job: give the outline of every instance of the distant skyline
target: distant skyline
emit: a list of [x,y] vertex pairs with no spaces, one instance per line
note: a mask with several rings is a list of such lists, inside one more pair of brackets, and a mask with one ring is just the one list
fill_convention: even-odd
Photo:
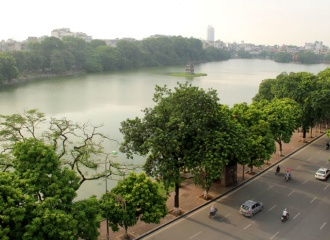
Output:
[[1,24],[0,33],[0,40],[13,39],[19,41],[32,37],[50,36],[52,30],[60,28],[69,28],[73,32],[82,32],[90,35],[94,39],[134,38],[138,40],[157,34],[187,37],[191,37],[206,40],[207,27],[211,25],[214,29],[215,40],[220,40],[224,42],[241,42],[268,45],[293,45],[302,46],[306,43],[312,43],[316,41],[322,41],[324,45],[330,46],[329,22],[330,0],[231,0],[169,0],[165,1],[155,0],[95,0],[15,0],[13,1],[2,1],[0,5],[1,9],[0,20]]

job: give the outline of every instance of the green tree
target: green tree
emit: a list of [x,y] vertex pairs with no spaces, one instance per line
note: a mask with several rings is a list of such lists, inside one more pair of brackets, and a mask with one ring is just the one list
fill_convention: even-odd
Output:
[[321,62],[322,60],[322,55],[313,53],[314,52],[300,52],[299,54],[298,52],[298,57],[300,62],[304,64],[316,64]]
[[275,62],[286,63],[292,62],[292,55],[291,53],[283,52],[278,52],[280,53],[276,53],[273,57],[273,58]]
[[[180,84],[173,92],[165,87],[156,86],[156,91],[153,99],[156,104],[155,108],[147,108],[143,111],[145,115],[143,119],[137,118],[133,119],[129,119],[121,123],[120,131],[124,134],[124,141],[121,146],[121,151],[126,153],[129,158],[134,153],[147,156],[146,162],[144,168],[148,175],[159,178],[162,180],[166,189],[173,183],[175,187],[174,210],[175,214],[179,212],[179,189],[181,181],[180,172],[186,169],[200,173],[203,169],[199,167],[203,161],[204,166],[204,172],[210,169],[209,166],[214,161],[214,171],[209,171],[209,179],[220,178],[222,168],[226,163],[224,156],[230,149],[226,147],[220,147],[222,140],[227,139],[224,132],[220,131],[225,129],[230,132],[227,127],[227,120],[225,112],[220,110],[217,94],[215,90],[205,91],[196,87],[187,84]],[[224,153],[220,152],[225,149]]]
[[232,113],[236,118],[239,123],[246,129],[245,134],[246,134],[244,143],[247,154],[245,158],[246,159],[240,158],[241,162],[240,162],[243,166],[247,164],[249,166],[251,174],[253,171],[253,167],[259,167],[264,164],[265,161],[269,160],[271,156],[275,149],[274,139],[271,131],[270,124],[266,121],[266,117],[264,112],[255,104],[247,105],[247,103],[241,103],[239,104],[235,104],[233,108],[231,109]]
[[301,114],[301,110],[298,104],[293,100],[288,98],[278,99],[276,98],[271,101],[264,100],[260,102],[254,102],[254,106],[255,105],[264,111],[266,117],[266,121],[270,124],[271,131],[274,139],[279,145],[279,155],[282,156],[282,142],[289,143],[294,132],[298,128],[300,124]]
[[[104,177],[104,173],[97,170],[110,153],[104,151],[104,143],[117,143],[116,140],[109,138],[98,131],[103,126],[92,126],[88,123],[82,124],[75,123],[65,118],[61,119],[51,118],[47,119],[44,113],[40,112],[36,109],[32,109],[24,112],[24,114],[0,115],[0,146],[2,150],[0,154],[0,167],[2,171],[8,171],[13,165],[14,158],[12,150],[14,145],[18,142],[22,142],[29,138],[35,138],[51,146],[53,151],[55,151],[63,167],[69,167],[69,169],[76,171],[80,178],[79,185],[83,184],[86,181],[99,179]],[[112,162],[112,168],[107,170],[109,174],[121,176],[123,175],[121,168],[118,163]]]
[[204,191],[204,198],[209,199],[208,193],[214,181],[221,179],[223,170],[229,163],[237,164],[240,155],[244,149],[241,146],[244,141],[244,136],[241,127],[234,121],[230,112],[228,106],[222,106],[213,101],[215,99],[205,99],[202,103],[202,98],[199,98],[205,109],[204,111],[194,113],[195,117],[199,119],[196,125],[203,126],[204,124],[204,128],[195,129],[196,136],[191,137],[192,143],[190,147],[190,151],[184,157],[189,160],[187,162],[187,167],[193,175],[194,183],[201,186]]
[[21,223],[24,219],[26,212],[25,208],[21,206],[21,203],[26,203],[27,205],[31,204],[31,200],[25,195],[20,188],[16,187],[18,184],[18,180],[16,176],[11,172],[0,172],[0,239],[6,240],[13,239],[18,239],[13,237],[13,231],[21,231]]
[[19,73],[18,69],[17,69],[15,60],[13,57],[6,54],[0,53],[0,83],[2,83],[9,80],[9,81],[18,77]]
[[166,204],[167,198],[158,192],[158,185],[143,173],[139,174],[132,173],[127,177],[118,183],[116,187],[112,188],[111,192],[107,193],[100,198],[100,207],[102,210],[102,216],[108,219],[110,226],[113,231],[118,231],[120,226],[124,228],[125,230],[126,237],[128,237],[128,227],[134,226],[139,219],[146,223],[159,223],[161,218],[165,217],[167,215],[168,211]]
[[93,240],[97,240],[99,224],[97,217],[100,212],[99,207],[99,203],[95,197],[80,201],[73,201],[76,196],[76,191],[79,187],[79,178],[74,171],[62,167],[58,158],[51,146],[46,145],[41,141],[34,138],[28,138],[21,142],[16,143],[13,150],[14,159],[11,172],[1,172],[0,179],[1,183],[12,182],[0,188],[0,199],[5,209],[0,208],[0,218],[4,220],[1,221],[0,234],[6,239],[63,239],[77,239],[81,238]]

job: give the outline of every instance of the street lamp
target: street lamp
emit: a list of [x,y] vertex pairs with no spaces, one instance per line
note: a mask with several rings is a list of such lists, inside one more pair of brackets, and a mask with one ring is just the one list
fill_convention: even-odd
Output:
[[[108,154],[105,160],[105,183],[106,195],[108,191],[107,184],[107,161],[109,154]],[[107,216],[106,218],[106,222],[107,234],[106,239],[109,240],[109,224]],[[111,152],[113,156],[117,155],[118,153],[117,151],[113,151]]]

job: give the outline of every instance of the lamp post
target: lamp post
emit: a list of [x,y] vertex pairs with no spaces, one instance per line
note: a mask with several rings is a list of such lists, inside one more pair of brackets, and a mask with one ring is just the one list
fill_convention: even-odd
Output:
[[[105,160],[105,187],[106,193],[105,191],[106,195],[108,191],[107,184],[107,161],[109,154],[108,154]],[[107,232],[106,239],[109,240],[109,225],[108,218],[106,218],[106,224]],[[112,151],[112,155],[114,155],[114,156],[118,154],[118,152],[116,151]]]

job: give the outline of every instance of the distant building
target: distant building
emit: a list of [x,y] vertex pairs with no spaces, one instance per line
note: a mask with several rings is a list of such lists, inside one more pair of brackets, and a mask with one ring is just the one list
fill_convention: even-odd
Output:
[[210,42],[214,42],[215,36],[214,29],[210,24],[207,29],[207,36],[206,40]]
[[51,36],[54,37],[58,38],[62,40],[63,37],[67,36],[71,36],[81,38],[85,40],[86,42],[90,42],[92,39],[92,37],[87,35],[86,33],[78,32],[71,32],[69,28],[61,28],[59,29],[55,29],[51,31]]

